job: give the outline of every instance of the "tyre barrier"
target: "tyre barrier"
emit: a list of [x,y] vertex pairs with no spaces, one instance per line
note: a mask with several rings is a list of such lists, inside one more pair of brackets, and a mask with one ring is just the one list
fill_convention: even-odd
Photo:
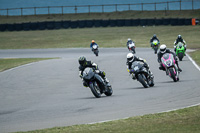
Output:
[[192,25],[192,19],[180,18],[166,18],[158,19],[154,18],[156,19],[126,19],[106,20],[87,20],[67,21],[57,21],[33,22],[17,24],[0,24],[0,31],[18,31],[41,30],[49,30],[60,29],[77,28],[81,28],[102,27],[106,27],[111,26],[109,27],[114,27],[119,26],[117,27],[128,26],[150,26],[157,25],[155,26],[162,25],[170,25],[174,26],[187,25]]

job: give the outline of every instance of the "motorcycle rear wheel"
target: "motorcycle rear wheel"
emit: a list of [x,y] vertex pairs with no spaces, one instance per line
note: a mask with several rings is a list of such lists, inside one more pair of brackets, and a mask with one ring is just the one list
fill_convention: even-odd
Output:
[[108,91],[105,92],[106,97],[107,96],[111,96],[113,92],[112,87],[110,85],[108,88]]

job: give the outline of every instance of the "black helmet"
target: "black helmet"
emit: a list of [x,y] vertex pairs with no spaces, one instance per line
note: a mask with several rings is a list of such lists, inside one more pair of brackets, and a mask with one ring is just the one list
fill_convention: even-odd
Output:
[[180,35],[178,35],[178,38],[181,39],[183,37]]
[[154,34],[153,37],[156,37],[156,34]]
[[86,63],[86,58],[83,56],[79,57],[79,61],[78,59],[80,65],[85,65]]

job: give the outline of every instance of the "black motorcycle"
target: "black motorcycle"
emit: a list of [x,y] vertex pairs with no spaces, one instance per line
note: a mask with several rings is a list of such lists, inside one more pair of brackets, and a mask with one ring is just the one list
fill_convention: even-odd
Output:
[[154,85],[154,81],[153,76],[151,77],[146,67],[144,67],[144,63],[137,61],[136,61],[132,63],[132,67],[131,71],[132,71],[134,75],[135,73],[135,78],[146,88],[150,87],[148,86],[153,87]]
[[105,82],[103,78],[98,74],[97,74],[93,68],[91,68],[87,67],[83,72],[83,78],[87,83],[92,92],[96,98],[100,98],[103,93],[107,96],[111,96],[113,92],[112,88],[110,84]]
[[92,50],[97,57],[99,53],[98,46],[97,45],[93,45],[92,48]]

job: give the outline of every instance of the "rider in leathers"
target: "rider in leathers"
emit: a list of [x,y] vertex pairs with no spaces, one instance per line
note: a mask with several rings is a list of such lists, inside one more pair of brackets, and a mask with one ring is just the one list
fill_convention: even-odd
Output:
[[131,53],[128,53],[127,56],[127,62],[126,63],[127,67],[127,71],[132,75],[132,79],[135,79],[135,75],[131,69],[133,69],[131,67],[133,62],[135,61],[139,61],[144,63],[144,67],[148,70],[149,74],[149,77],[150,75],[152,79],[153,78],[153,74],[150,70],[149,66],[146,61],[146,60],[143,59],[139,57],[135,56]]
[[179,42],[183,43],[185,51],[186,51],[186,45],[187,47],[185,40],[181,37],[183,36],[179,35],[178,36],[174,43],[174,50],[176,53],[176,47]]
[[151,39],[150,40],[150,44],[152,48],[153,46],[152,44],[153,40],[157,40],[159,43],[159,40],[156,35],[155,33]]
[[129,44],[131,44],[135,42],[130,39],[132,38],[128,38],[127,45],[128,51],[129,49]]
[[96,73],[97,73],[103,78],[106,83],[108,83],[109,82],[105,76],[105,72],[100,70],[99,71],[98,65],[90,61],[87,61],[85,57],[83,56],[82,55],[79,59],[79,65],[80,63],[79,70],[79,75],[81,78],[83,82],[83,84],[85,87],[89,87],[88,86],[87,82],[84,81],[82,77],[83,76],[83,72],[85,68],[89,67],[94,69]]
[[160,70],[164,70],[165,72],[165,69],[161,63],[161,59],[162,57],[165,53],[169,53],[173,54],[176,65],[177,63],[178,70],[179,72],[183,72],[182,71],[179,66],[178,61],[178,60],[175,53],[168,49],[167,49],[165,44],[163,44],[160,46],[160,50],[157,55],[158,59],[159,64],[160,62],[160,67],[159,68]]

